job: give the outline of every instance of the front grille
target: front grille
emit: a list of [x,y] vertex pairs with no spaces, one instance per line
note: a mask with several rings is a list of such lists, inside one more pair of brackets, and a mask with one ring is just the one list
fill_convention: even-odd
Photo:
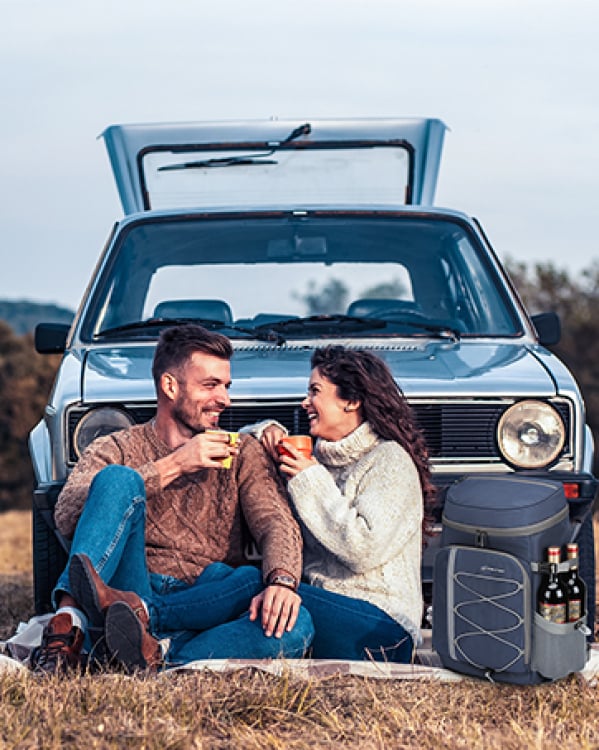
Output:
[[[476,401],[476,402],[413,403],[412,409],[427,441],[431,458],[454,461],[463,460],[500,461],[496,445],[496,430],[499,419],[510,403]],[[309,429],[306,413],[298,403],[275,404],[268,402],[241,404],[234,404],[223,413],[219,422],[222,428],[229,431],[238,431],[241,427],[267,419],[273,419],[281,423],[292,433],[307,433]],[[75,409],[70,411],[68,420],[69,438],[69,459],[72,464],[77,460],[72,447],[73,443],[72,437],[77,423],[86,410]],[[138,424],[151,419],[155,412],[153,405],[125,407]],[[570,417],[568,403],[555,404],[564,421],[566,436],[570,436]],[[570,453],[569,439],[563,453]]]
[[450,459],[466,457],[475,458],[497,458],[496,437],[496,427],[501,415],[506,408],[504,404],[418,404],[412,406],[415,416],[426,438],[431,458],[440,457]]
[[252,424],[267,419],[272,419],[282,424],[293,434],[306,434],[309,430],[309,424],[305,410],[296,404],[266,404],[250,405],[237,404],[224,411],[218,423],[224,430],[237,431],[245,425]]

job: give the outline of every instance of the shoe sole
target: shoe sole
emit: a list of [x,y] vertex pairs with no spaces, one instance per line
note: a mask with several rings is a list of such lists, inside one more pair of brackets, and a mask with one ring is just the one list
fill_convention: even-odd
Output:
[[143,627],[138,617],[130,606],[125,602],[118,601],[111,605],[106,612],[105,625],[106,643],[111,654],[129,670],[138,669],[146,669],[148,665],[142,651],[142,644],[144,637]]
[[69,565],[69,580],[72,596],[83,610],[89,620],[87,629],[92,645],[91,657],[104,662],[110,655],[106,653],[105,634],[105,617],[98,600],[97,591],[86,564],[81,555],[74,555]]

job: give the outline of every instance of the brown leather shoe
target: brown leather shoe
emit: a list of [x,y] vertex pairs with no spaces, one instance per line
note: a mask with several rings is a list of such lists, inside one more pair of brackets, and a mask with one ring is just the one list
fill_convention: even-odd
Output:
[[[149,632],[149,615],[140,597],[134,592],[115,589],[105,584],[86,555],[77,553],[70,561],[69,578],[72,595],[85,612],[89,620],[88,629],[93,640],[100,637],[108,652],[108,658],[113,657],[129,669],[137,668],[155,670],[162,661],[162,655],[158,641]],[[109,639],[108,614],[111,610],[111,636]]]
[[122,600],[111,605],[106,612],[105,629],[107,647],[114,658],[131,671],[135,669],[146,669],[150,671],[156,671],[163,662],[163,657],[159,642],[148,632],[138,613],[127,603]]
[[29,662],[30,669],[37,674],[46,674],[65,673],[71,670],[79,670],[82,666],[81,652],[84,639],[83,633],[79,627],[74,626],[70,614],[66,613],[61,613],[53,616],[45,626],[43,631],[41,645],[32,651]]
[[145,628],[149,627],[149,616],[141,598],[134,591],[122,591],[106,585],[93,566],[90,559],[85,554],[75,554],[71,560],[69,570],[70,593],[83,609],[89,620],[90,627],[104,628],[104,620],[107,609],[116,602],[126,602],[137,615]]

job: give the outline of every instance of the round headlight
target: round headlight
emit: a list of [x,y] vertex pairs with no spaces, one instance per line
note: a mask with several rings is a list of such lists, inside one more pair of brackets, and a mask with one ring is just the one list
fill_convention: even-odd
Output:
[[134,424],[134,420],[123,410],[113,407],[100,407],[87,412],[78,423],[75,429],[73,437],[75,453],[79,458],[87,446],[94,440],[99,437],[107,435],[118,430],[126,428]]
[[559,413],[550,405],[542,401],[526,400],[512,405],[502,416],[499,422],[497,432],[499,448],[506,461],[519,468],[530,469],[542,468],[552,463],[559,455],[565,443],[565,426]]

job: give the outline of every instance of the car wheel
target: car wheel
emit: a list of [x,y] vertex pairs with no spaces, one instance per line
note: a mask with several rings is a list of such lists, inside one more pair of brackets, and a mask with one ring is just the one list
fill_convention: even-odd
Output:
[[52,591],[60,574],[66,565],[67,559],[67,554],[53,531],[48,525],[39,509],[34,506],[32,515],[33,549],[33,572],[35,613],[39,615],[53,611],[51,596]]

